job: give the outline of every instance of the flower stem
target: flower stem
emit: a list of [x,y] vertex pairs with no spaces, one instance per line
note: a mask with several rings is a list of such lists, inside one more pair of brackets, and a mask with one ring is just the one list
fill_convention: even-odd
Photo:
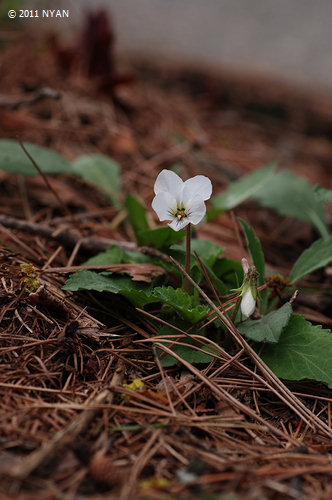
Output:
[[234,310],[233,311],[232,318],[231,318],[233,322],[235,322],[236,316],[239,309],[239,308],[241,301],[241,297],[240,295],[237,299]]
[[[190,222],[186,227],[186,258],[185,269],[187,274],[190,275],[190,264],[191,244],[191,233],[190,229],[191,225]],[[186,277],[183,284],[183,288],[186,293],[190,293],[190,283],[189,281]]]

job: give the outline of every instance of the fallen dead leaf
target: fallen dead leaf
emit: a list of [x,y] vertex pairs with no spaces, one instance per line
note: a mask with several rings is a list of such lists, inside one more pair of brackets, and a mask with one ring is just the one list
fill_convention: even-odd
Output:
[[59,268],[51,268],[44,271],[44,272],[49,273],[70,273],[83,270],[105,271],[109,271],[117,273],[125,273],[131,276],[133,281],[138,281],[151,282],[155,278],[165,273],[165,269],[159,266],[153,264],[145,263],[136,264],[138,263],[131,263],[129,264],[117,264],[106,266],[71,266]]

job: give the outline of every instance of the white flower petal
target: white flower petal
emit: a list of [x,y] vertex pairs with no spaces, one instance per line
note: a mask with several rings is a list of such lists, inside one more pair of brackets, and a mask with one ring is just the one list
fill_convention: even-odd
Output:
[[242,258],[241,261],[242,266],[244,274],[247,274],[249,270],[249,266],[248,262],[246,258]]
[[256,302],[253,296],[250,287],[244,294],[242,297],[241,304],[241,311],[244,315],[248,317],[252,315],[255,309]]
[[212,185],[210,179],[207,177],[202,175],[198,175],[184,182],[183,193],[183,200],[184,202],[199,195],[203,200],[207,200],[211,197],[212,191]]
[[190,223],[189,218],[184,218],[181,220],[175,219],[169,224],[168,224],[174,231],[178,231],[185,228],[189,223]]
[[166,192],[170,193],[175,197],[178,202],[180,202],[179,198],[183,188],[184,184],[182,180],[175,172],[165,169],[164,169],[158,175],[154,185],[154,191],[156,195],[162,192]]
[[187,219],[191,223],[195,225],[199,223],[202,220],[206,213],[206,208],[205,203],[201,197],[200,196],[196,196],[195,198],[189,200],[186,206],[188,212],[188,216]]
[[174,219],[172,214],[178,205],[174,196],[167,192],[159,192],[154,198],[152,202],[152,207],[157,214],[160,221],[169,220]]

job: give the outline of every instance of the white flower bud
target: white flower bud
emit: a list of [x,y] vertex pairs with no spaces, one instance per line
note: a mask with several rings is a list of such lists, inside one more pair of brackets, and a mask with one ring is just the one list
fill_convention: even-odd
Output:
[[256,302],[257,296],[257,282],[258,274],[254,265],[250,265],[245,257],[241,261],[244,274],[244,278],[241,287],[232,291],[239,292],[241,298],[241,302],[240,307],[242,314],[248,317],[254,313],[255,309]]
[[252,315],[255,309],[256,300],[254,298],[250,287],[247,289],[242,296],[241,305],[240,304],[242,314],[248,317]]

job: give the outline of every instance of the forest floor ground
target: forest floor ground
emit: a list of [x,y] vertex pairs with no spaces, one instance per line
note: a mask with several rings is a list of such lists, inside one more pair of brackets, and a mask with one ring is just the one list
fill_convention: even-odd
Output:
[[[96,237],[134,245],[135,237],[123,211],[114,208],[98,190],[69,174],[48,176],[53,190],[49,191],[42,176],[26,177],[0,172],[1,238],[1,353],[0,376],[1,405],[0,469],[2,476],[0,494],[2,499],[78,499],[147,498],[170,499],[187,496],[216,499],[323,499],[332,498],[332,463],[331,391],[318,383],[284,383],[331,431],[326,433],[303,421],[294,410],[265,385],[256,381],[245,371],[251,362],[244,351],[227,364],[225,359],[204,370],[180,365],[167,370],[156,363],[151,345],[137,341],[154,336],[156,323],[124,302],[96,293],[72,294],[61,290],[66,276],[44,271],[51,268],[78,265],[97,252]],[[215,193],[224,190],[229,182],[274,161],[316,184],[331,188],[332,127],[332,99],[275,82],[263,81],[253,75],[202,73],[197,68],[177,67],[158,61],[107,59],[107,70],[92,66],[81,39],[71,47],[64,47],[57,38],[3,31],[0,53],[0,138],[20,139],[53,149],[70,161],[85,153],[101,153],[112,157],[121,167],[123,193],[136,195],[148,209],[151,225],[161,227],[150,209],[155,178],[162,169],[177,166],[183,179],[202,173],[211,179]],[[234,210],[236,215],[246,219],[260,239],[269,269],[287,274],[300,253],[318,238],[310,224],[280,216],[249,200]],[[314,323],[330,328],[329,302],[323,292],[331,285],[331,275],[326,268],[301,281],[301,289],[322,289],[322,294],[302,293],[294,303],[294,310]],[[217,243],[225,249],[225,256],[239,260],[243,257],[232,215],[224,214],[198,229],[198,237]],[[21,263],[33,263],[45,290],[33,298],[21,287]],[[143,380],[147,390],[133,393],[128,404],[122,396],[124,384],[135,379]],[[251,418],[227,400],[226,393],[252,410]],[[77,243],[56,238],[60,232],[74,233]],[[80,238],[91,239],[91,246],[80,246]],[[49,238],[38,227],[52,228]],[[24,228],[18,226],[13,219],[24,221]],[[61,199],[61,205],[54,195],[53,189]],[[216,370],[226,362],[223,371]]]

